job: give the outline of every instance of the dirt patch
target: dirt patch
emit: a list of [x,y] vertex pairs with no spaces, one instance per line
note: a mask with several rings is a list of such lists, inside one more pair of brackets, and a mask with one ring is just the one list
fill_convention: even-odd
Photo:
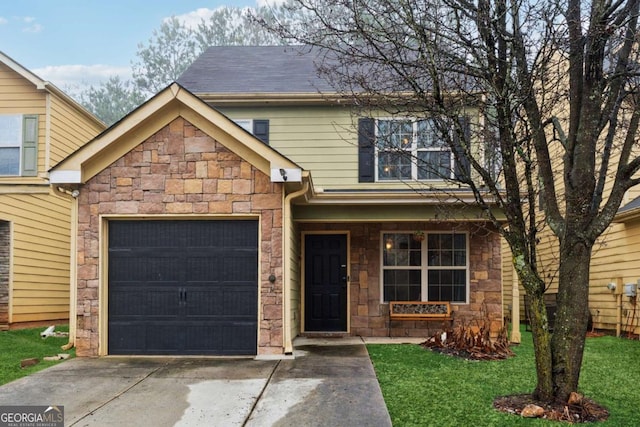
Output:
[[551,404],[538,401],[529,394],[516,395],[499,397],[494,400],[493,407],[500,411],[520,416],[523,410],[529,404],[537,405],[545,410],[540,418],[556,421],[568,422],[573,424],[577,423],[598,422],[607,420],[609,413],[607,409],[590,399],[583,397],[578,403],[572,404],[565,404],[559,403]]

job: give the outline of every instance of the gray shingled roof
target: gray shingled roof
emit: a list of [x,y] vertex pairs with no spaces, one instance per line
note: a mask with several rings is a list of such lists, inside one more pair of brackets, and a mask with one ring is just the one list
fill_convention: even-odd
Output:
[[335,92],[328,83],[318,76],[314,62],[319,57],[307,47],[295,46],[213,46],[206,50],[179,78],[177,82],[193,93],[302,93]]
[[638,197],[633,200],[627,204],[623,206],[618,210],[618,214],[633,210],[639,208],[640,208],[640,197]]

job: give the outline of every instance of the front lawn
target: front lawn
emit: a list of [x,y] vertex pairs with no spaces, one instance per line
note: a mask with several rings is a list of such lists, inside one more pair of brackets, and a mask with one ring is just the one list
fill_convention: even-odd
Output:
[[[429,351],[417,345],[366,345],[372,361],[394,426],[535,426],[564,425],[557,422],[527,419],[493,410],[492,403],[496,396],[530,393],[535,386],[535,370],[531,333],[522,331],[522,344],[513,347],[516,357],[500,361],[469,361]],[[596,424],[604,426],[640,426],[640,414],[638,407],[638,388],[640,384],[640,342],[607,336],[587,339],[579,392],[608,408],[610,416],[606,422]]]
[[[0,385],[7,383],[14,380],[46,368],[61,362],[57,361],[44,361],[42,357],[49,356],[55,356],[61,353],[70,353],[72,358],[75,353],[74,350],[64,352],[60,347],[68,342],[68,337],[55,337],[51,336],[45,339],[41,339],[40,335],[46,328],[40,328],[5,331],[0,331]],[[29,358],[38,358],[40,362],[32,367],[21,368],[21,361]],[[58,326],[55,331],[65,332],[68,331],[68,327],[62,326]]]

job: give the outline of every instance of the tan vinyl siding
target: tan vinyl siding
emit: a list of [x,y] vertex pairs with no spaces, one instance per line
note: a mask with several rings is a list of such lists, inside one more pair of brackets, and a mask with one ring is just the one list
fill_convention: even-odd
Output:
[[[622,286],[627,283],[637,283],[640,276],[640,218],[623,224],[613,224],[599,242],[594,251],[591,264],[589,306],[593,317],[595,328],[615,330],[617,323],[617,309],[618,299],[616,293],[607,289],[607,284],[611,282],[622,282]],[[622,295],[622,309],[621,330],[623,334],[631,329],[633,333],[640,333],[640,307],[636,307],[636,315],[632,323],[633,327],[629,328],[629,317],[633,312],[633,306],[630,298]]]
[[12,243],[12,253],[13,259],[9,323],[33,321],[68,319],[69,304],[70,226],[69,219],[70,201],[49,194],[33,195],[0,195],[0,218],[13,224]]
[[50,119],[51,123],[50,142],[50,167],[54,166],[63,159],[97,135],[103,130],[98,124],[88,121],[85,116],[67,103],[61,99],[55,96],[51,96],[51,115]]
[[357,135],[350,109],[339,107],[266,107],[264,108],[225,108],[220,110],[232,119],[269,119],[269,145],[298,164],[304,169],[312,172],[315,187],[332,188],[354,188],[358,186],[357,168],[358,164]]
[[34,85],[23,78],[17,73],[0,62],[0,114],[22,114],[26,113],[33,114],[45,114],[45,92],[35,90]]
[[53,194],[45,178],[48,169],[101,132],[104,127],[57,91],[42,83],[43,88],[38,88],[32,81],[0,62],[0,114],[38,115],[38,177],[0,177],[0,220],[11,222],[11,250],[9,316],[9,324],[13,323],[69,319],[70,256],[70,226],[71,204],[69,200]]
[[[293,107],[262,107],[258,108],[238,107],[227,107],[218,109],[233,120],[248,119],[266,119],[270,120],[269,145],[307,170],[311,171],[315,188],[326,189],[356,189],[360,190],[379,189],[400,189],[405,190],[409,188],[406,182],[394,181],[363,183],[358,182],[358,137],[357,133],[358,117],[353,116],[351,108],[339,106],[297,106]],[[386,117],[387,113],[381,115]]]
[[300,317],[301,309],[301,266],[300,264],[302,255],[301,252],[301,240],[298,223],[291,221],[290,242],[290,290],[291,294],[290,299],[291,323],[291,337],[295,337],[299,335],[301,331],[301,321]]

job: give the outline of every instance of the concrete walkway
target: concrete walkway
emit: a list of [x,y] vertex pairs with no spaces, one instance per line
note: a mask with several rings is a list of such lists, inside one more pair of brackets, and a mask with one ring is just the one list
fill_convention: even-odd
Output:
[[0,387],[0,405],[64,405],[66,426],[321,426],[390,426],[391,422],[363,341],[358,338],[335,339],[297,339],[295,345],[295,358],[280,360],[227,359],[213,358],[137,358],[133,357],[77,358]]

